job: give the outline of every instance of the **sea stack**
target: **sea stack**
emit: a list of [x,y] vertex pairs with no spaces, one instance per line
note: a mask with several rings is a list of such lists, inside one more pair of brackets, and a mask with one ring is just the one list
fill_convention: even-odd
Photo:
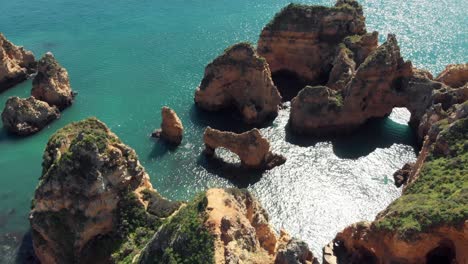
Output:
[[7,40],[5,36],[0,32],[0,92],[5,90],[27,79],[29,75],[36,71],[36,63],[35,58],[32,52],[26,50],[22,47],[15,46],[14,44]]
[[162,118],[161,129],[158,129],[152,133],[153,137],[161,138],[172,144],[176,145],[180,145],[183,137],[183,131],[184,129],[181,121],[177,115],[175,111],[166,106],[161,109]]
[[270,69],[266,60],[258,55],[254,47],[247,43],[238,43],[225,50],[223,54],[217,58],[206,67],[203,79],[195,94],[195,102],[197,106],[205,110],[214,111],[233,109],[237,112],[245,123],[252,124],[260,124],[265,122],[272,118],[277,116],[282,99],[277,89],[272,80]]
[[38,99],[46,102],[50,105],[54,105],[61,110],[63,110],[72,104],[75,94],[71,88],[67,70],[59,64],[52,53],[48,52],[38,61],[38,72],[33,81],[33,86],[31,91],[31,95]]
[[204,133],[204,138],[205,148],[204,153],[208,156],[213,156],[215,153],[215,149],[219,147],[223,147],[237,154],[239,157],[243,166],[254,169],[270,169],[283,164],[286,162],[286,158],[281,155],[272,153],[270,149],[270,144],[267,139],[263,137],[258,129],[253,129],[249,131],[239,134],[225,131],[221,131],[207,127]]
[[115,263],[134,256],[159,226],[161,219],[169,216],[179,207],[179,203],[170,202],[161,197],[152,187],[148,175],[140,164],[135,151],[121,142],[117,136],[110,131],[105,124],[94,118],[90,118],[79,122],[70,124],[59,130],[49,139],[43,158],[43,169],[39,184],[35,192],[31,208],[30,219],[34,250],[41,263],[100,263],[108,261]]
[[60,113],[56,107],[50,106],[45,102],[38,100],[31,96],[30,98],[24,99],[17,97],[10,97],[7,101],[4,109],[2,113],[2,121],[5,128],[10,132],[17,135],[24,136],[33,134],[39,131],[53,121],[60,117]]

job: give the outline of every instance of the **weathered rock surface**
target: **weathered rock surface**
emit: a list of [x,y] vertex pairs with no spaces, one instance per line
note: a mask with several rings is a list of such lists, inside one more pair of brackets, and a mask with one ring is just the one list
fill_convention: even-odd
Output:
[[43,158],[43,172],[33,198],[30,216],[34,250],[41,263],[114,263],[133,256],[143,247],[145,242],[156,230],[161,217],[166,217],[179,207],[179,203],[172,203],[160,197],[152,187],[148,175],[140,164],[134,150],[124,144],[101,122],[93,118],[71,124],[57,131],[49,140]]
[[255,169],[271,169],[284,163],[287,160],[283,156],[272,153],[270,149],[270,144],[267,139],[263,137],[258,129],[253,129],[249,131],[239,134],[221,131],[208,127],[204,133],[204,138],[205,148],[204,153],[209,156],[214,156],[216,148],[221,147],[228,149],[239,156],[243,166]]
[[443,83],[454,88],[457,88],[465,85],[468,81],[468,63],[464,63],[466,64],[455,64],[447,65],[445,69],[437,76],[435,80]]
[[173,110],[168,107],[163,107],[161,111],[162,117],[161,129],[158,129],[152,133],[153,137],[161,138],[173,144],[178,145],[181,143],[183,136],[183,131],[184,129],[181,121],[177,115],[174,110]]
[[[324,86],[319,89],[308,88],[300,92],[297,97],[293,99],[291,107],[290,123],[294,132],[306,134],[341,133],[347,132],[362,124],[370,118],[377,117],[382,117],[390,113],[394,107],[407,107],[412,114],[412,122],[417,126],[425,112],[432,102],[432,93],[435,89],[439,89],[443,85],[429,79],[425,72],[412,68],[411,63],[402,59],[395,35],[389,35],[387,41],[372,52],[358,68],[344,88],[342,82],[338,92],[334,92]],[[334,79],[349,79],[349,73],[347,78],[338,77]],[[333,73],[332,77],[341,75]]]
[[22,99],[18,97],[10,97],[7,101],[4,109],[2,113],[2,119],[4,127],[10,132],[19,135],[24,136],[36,133],[42,129],[54,120],[60,118],[60,113],[56,107],[50,106],[45,102],[43,102],[32,97],[26,99]]
[[340,0],[332,7],[291,4],[282,9],[262,31],[258,43],[258,51],[261,56],[265,57],[273,73],[284,71],[294,73],[300,78],[305,80],[312,85],[325,84],[332,67],[338,45],[342,42],[345,37],[355,35],[362,35],[366,33],[365,24],[362,8],[355,0]]
[[468,177],[466,166],[468,159],[468,102],[452,106],[446,112],[438,105],[430,110],[424,118],[424,143],[416,161],[414,165],[403,167],[406,181],[402,196],[377,215],[376,219],[371,223],[360,223],[349,226],[337,235],[333,242],[324,248],[324,263],[406,263],[410,264],[423,263],[468,263],[468,213],[466,209],[468,189],[467,183]]
[[393,175],[396,187],[400,187],[405,184],[406,184],[412,170],[412,167],[415,165],[412,163],[406,163],[403,167],[403,168],[396,171]]
[[26,50],[22,47],[15,46],[14,44],[7,40],[5,36],[0,32],[0,92],[1,92],[27,79],[28,76],[36,70],[36,64],[34,56],[31,52]]
[[271,73],[268,65],[264,59],[258,56],[254,48],[249,44],[243,43],[239,43],[227,49],[222,55],[217,58],[206,67],[204,77],[195,94],[195,101],[196,105],[206,110],[215,111],[232,108],[236,109],[246,123],[255,124],[262,123],[277,115],[281,101],[281,97],[271,78]]
[[48,52],[38,61],[38,72],[33,81],[33,86],[30,94],[37,99],[47,102],[49,105],[53,105],[57,107],[61,110],[65,109],[73,103],[73,99],[75,95],[71,88],[67,70],[58,63],[52,53]]
[[209,189],[206,193],[198,197],[185,207],[159,230],[145,249],[140,258],[140,263],[147,263],[152,260],[158,263],[168,263],[172,260],[184,259],[190,263],[214,263],[218,264],[239,263],[266,264],[270,263],[283,264],[309,264],[315,260],[307,245],[301,241],[290,237],[283,231],[279,238],[268,222],[268,216],[257,200],[248,191],[236,189]]

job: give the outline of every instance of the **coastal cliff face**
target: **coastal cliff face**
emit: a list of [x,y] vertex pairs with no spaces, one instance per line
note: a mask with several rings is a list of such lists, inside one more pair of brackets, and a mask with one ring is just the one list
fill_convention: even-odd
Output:
[[138,263],[147,263],[151,261],[157,263],[179,263],[183,260],[189,263],[214,263],[218,264],[239,263],[266,264],[270,263],[283,264],[305,264],[312,263],[315,259],[305,243],[299,240],[292,238],[283,231],[279,237],[268,223],[268,216],[257,200],[247,191],[236,189],[210,189],[205,193],[201,194],[165,223],[146,247],[140,258]]
[[293,99],[291,106],[290,125],[296,133],[307,134],[343,133],[351,130],[362,124],[370,118],[377,117],[382,117],[390,113],[394,107],[407,107],[412,114],[412,121],[416,127],[426,110],[432,104],[432,93],[434,89],[440,89],[442,84],[432,81],[422,71],[412,68],[411,63],[403,61],[395,36],[389,35],[387,41],[370,53],[353,74],[353,64],[347,56],[344,47],[337,58],[338,62],[332,71],[332,86],[338,92],[324,91],[329,88],[321,87],[322,92],[314,93],[310,88],[306,91],[301,91],[297,97]]
[[258,55],[254,48],[250,44],[242,43],[234,45],[226,50],[222,55],[217,58],[206,67],[204,77],[195,94],[195,101],[196,105],[206,110],[213,111],[232,108],[237,110],[244,122],[251,124],[257,124],[262,123],[277,115],[281,101],[281,97],[271,78],[271,73],[268,65],[264,59]]
[[468,263],[467,247],[468,249],[468,212],[466,206],[466,199],[468,192],[468,172],[466,166],[468,159],[468,102],[451,106],[448,111],[444,112],[445,117],[438,119],[432,118],[433,122],[428,131],[417,160],[413,165],[407,167],[407,177],[402,196],[377,215],[375,221],[368,223],[359,223],[348,227],[337,235],[333,242],[324,248],[324,263],[340,263],[344,261],[350,263],[396,263]]
[[4,127],[10,132],[22,136],[33,134],[37,132],[54,120],[60,118],[60,113],[56,107],[50,106],[45,102],[38,100],[31,96],[30,98],[24,99],[16,97],[10,97],[7,101],[4,109],[2,113],[2,120]]
[[61,110],[65,109],[73,103],[74,93],[71,88],[68,73],[56,60],[52,53],[48,52],[38,61],[38,72],[33,81],[33,86],[31,91],[31,95],[38,99],[46,102],[50,105],[54,105]]
[[263,137],[258,129],[254,129],[240,134],[220,131],[209,127],[204,131],[204,138],[205,148],[204,153],[209,156],[214,156],[216,148],[221,147],[228,149],[239,156],[243,166],[255,169],[271,169],[284,163],[286,160],[283,156],[272,153],[270,149],[270,144],[267,139]]
[[31,52],[26,50],[22,47],[15,46],[14,44],[7,40],[5,36],[0,32],[0,92],[5,90],[27,79],[27,77],[35,71],[36,67],[35,57]]
[[148,175],[140,164],[134,150],[122,143],[101,121],[91,118],[64,127],[55,133],[48,142],[43,159],[43,172],[33,198],[30,216],[34,250],[39,260],[43,263],[102,263],[116,262],[134,257],[143,245],[160,224],[162,218],[169,216],[180,204],[170,202],[161,197],[152,187]]
[[464,63],[466,64],[455,64],[447,65],[445,69],[436,77],[436,81],[441,82],[445,84],[454,88],[456,88],[464,86],[468,81],[468,63]]
[[262,31],[258,43],[258,53],[267,60],[272,72],[288,72],[296,74],[300,78],[313,85],[326,83],[332,67],[338,45],[342,42],[345,37],[355,35],[362,35],[366,33],[365,24],[362,8],[355,0],[338,0],[335,6],[331,7],[291,4],[282,9]]
[[178,145],[181,143],[183,136],[183,131],[184,129],[181,121],[177,115],[174,110],[173,110],[168,107],[163,107],[161,111],[162,117],[161,129],[156,130],[152,135],[155,137],[159,137],[173,144]]

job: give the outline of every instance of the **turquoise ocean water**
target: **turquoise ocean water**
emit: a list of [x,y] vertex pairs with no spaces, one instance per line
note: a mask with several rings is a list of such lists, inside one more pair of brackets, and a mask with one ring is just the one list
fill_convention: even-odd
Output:
[[[0,0],[0,29],[10,40],[31,50],[38,56],[50,50],[68,70],[73,88],[79,93],[73,106],[64,112],[61,119],[36,135],[22,139],[10,136],[0,127],[0,234],[18,236],[27,230],[29,204],[40,175],[42,154],[47,140],[53,132],[70,122],[94,115],[102,120],[125,142],[136,150],[142,163],[151,176],[153,184],[163,195],[173,199],[190,199],[195,193],[211,187],[239,186],[248,188],[255,193],[270,214],[271,222],[277,229],[283,228],[308,242],[316,255],[320,255],[322,247],[340,230],[347,225],[360,220],[370,220],[401,193],[393,185],[391,174],[406,162],[415,160],[415,142],[411,131],[406,124],[408,113],[400,109],[387,118],[371,122],[352,136],[328,141],[307,140],[295,138],[285,129],[288,117],[288,109],[283,110],[271,126],[261,130],[272,142],[274,150],[288,157],[287,163],[263,174],[245,172],[234,166],[222,166],[208,162],[200,155],[203,148],[202,133],[205,126],[241,131],[245,128],[223,117],[200,112],[193,106],[193,94],[203,75],[204,66],[231,44],[241,41],[256,42],[262,26],[289,1],[258,0],[254,1],[240,0],[175,0],[169,1],[151,0],[78,1],[74,0]],[[362,0],[369,31],[378,30],[382,42],[388,33],[396,33],[403,55],[418,67],[425,68],[437,75],[447,64],[468,62],[468,6],[465,0],[436,1],[426,0],[403,1],[391,0]],[[165,105],[172,107],[180,115],[185,127],[185,138],[180,148],[172,149],[149,138],[149,134],[161,123],[160,108]],[[0,109],[9,96],[29,96],[32,82],[28,81],[0,94]],[[334,1],[305,1],[304,3],[332,5]],[[220,155],[227,159],[236,159],[222,150]]]

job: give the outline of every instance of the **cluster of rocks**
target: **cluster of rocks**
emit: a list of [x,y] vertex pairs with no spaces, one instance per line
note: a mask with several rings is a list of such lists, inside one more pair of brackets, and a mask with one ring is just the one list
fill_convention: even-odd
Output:
[[41,263],[176,263],[183,260],[194,260],[189,263],[267,263],[290,264],[294,263],[311,264],[315,259],[305,242],[290,237],[284,230],[279,237],[268,222],[268,215],[255,198],[247,191],[236,189],[211,189],[185,204],[170,201],[162,197],[152,186],[148,175],[140,164],[135,151],[127,146],[101,122],[93,117],[67,126],[59,130],[50,138],[43,156],[43,172],[33,200],[30,216],[34,250]]
[[5,90],[23,81],[33,74],[35,74],[32,84],[31,97],[27,98],[10,97],[7,101],[5,107],[2,113],[2,119],[4,127],[10,132],[18,135],[25,136],[38,132],[54,120],[60,118],[60,112],[72,104],[75,94],[71,89],[67,71],[56,60],[52,53],[48,52],[36,63],[34,56],[31,52],[16,46],[10,42],[0,33],[0,91]]

